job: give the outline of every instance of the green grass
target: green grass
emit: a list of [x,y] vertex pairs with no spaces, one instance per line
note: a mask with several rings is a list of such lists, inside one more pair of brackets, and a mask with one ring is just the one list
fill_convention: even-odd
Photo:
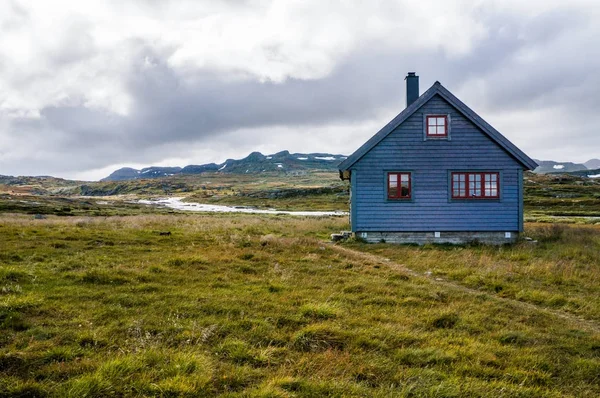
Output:
[[[342,247],[380,254],[423,273],[432,270],[432,277],[418,276],[349,251],[343,252],[325,242],[330,232],[348,228],[344,218],[302,218],[237,215],[143,215],[124,217],[54,217],[36,221],[27,216],[0,215],[0,397],[17,396],[216,396],[243,397],[366,396],[595,397],[600,395],[600,337],[597,331],[543,309],[548,308],[598,322],[598,227],[577,228],[528,225],[528,232],[540,242],[503,248],[469,247],[422,247],[346,244]],[[475,288],[473,292],[438,283],[435,275]],[[529,302],[533,307],[497,299],[497,295]],[[158,234],[170,230],[170,237]]]
[[[231,206],[247,206],[262,209],[274,209],[288,211],[348,211],[348,194],[343,193],[333,193],[310,195],[300,195],[284,198],[252,197],[237,195],[218,195],[210,197],[203,197],[193,196],[186,199],[187,201],[206,204],[211,204]],[[265,191],[262,195],[266,196],[269,195],[269,191]]]
[[249,206],[259,208],[275,208],[281,210],[311,211],[348,211],[348,183],[340,180],[338,174],[333,172],[311,172],[301,176],[283,176],[279,174],[243,175],[222,175],[216,174],[206,175],[205,183],[195,190],[193,194],[187,196],[186,201],[210,204],[242,206]]
[[526,173],[524,179],[525,196],[524,201],[525,213],[527,221],[547,222],[552,223],[561,222],[585,224],[595,224],[600,223],[600,180],[585,178],[569,175],[538,175],[531,173]]
[[21,213],[42,216],[50,215],[63,216],[119,216],[143,214],[170,213],[174,211],[164,208],[155,208],[135,203],[135,197],[124,198],[122,197],[115,197],[107,200],[92,198],[51,196],[45,195],[4,195],[0,194],[0,213]]
[[596,226],[571,226],[563,224],[527,224],[524,234],[537,242],[522,241],[515,245],[499,247],[483,246],[443,246],[427,245],[423,247],[399,246],[381,244],[371,245],[356,243],[348,246],[389,258],[423,274],[430,273],[433,278],[438,277],[458,282],[465,286],[493,294],[497,296],[526,302],[552,309],[556,309],[588,319],[600,322],[600,228]]

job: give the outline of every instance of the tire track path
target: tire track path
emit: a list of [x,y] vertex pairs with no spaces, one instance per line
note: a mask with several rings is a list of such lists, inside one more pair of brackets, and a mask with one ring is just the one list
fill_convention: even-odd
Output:
[[341,254],[350,257],[358,258],[399,271],[410,276],[422,278],[428,280],[433,284],[468,294],[477,295],[483,295],[488,298],[520,308],[546,313],[556,317],[567,321],[581,329],[595,333],[600,333],[600,325],[596,322],[576,316],[570,313],[541,306],[531,303],[495,295],[485,291],[467,287],[461,284],[436,277],[435,278],[408,268],[404,265],[395,262],[385,257],[352,249],[335,244],[329,244],[331,248]]

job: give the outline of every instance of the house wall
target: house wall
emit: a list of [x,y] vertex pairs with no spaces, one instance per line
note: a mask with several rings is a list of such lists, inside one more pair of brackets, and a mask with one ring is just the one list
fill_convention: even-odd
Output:
[[[489,138],[483,132],[437,94],[352,166],[352,231],[357,232],[380,232],[403,231],[409,232],[446,231],[521,231],[522,208],[519,201],[522,191],[522,168],[519,163]],[[450,199],[450,171],[500,171],[500,199],[454,200]],[[397,201],[387,200],[386,185],[386,171],[412,171],[412,199],[408,201]],[[450,114],[450,140],[424,140],[423,120],[425,114]]]

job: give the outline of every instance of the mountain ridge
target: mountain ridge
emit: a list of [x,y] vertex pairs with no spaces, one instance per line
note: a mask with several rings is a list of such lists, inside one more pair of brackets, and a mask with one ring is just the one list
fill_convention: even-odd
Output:
[[139,170],[127,167],[116,170],[100,181],[119,181],[166,177],[171,175],[188,174],[200,174],[206,172],[213,172],[247,174],[257,174],[265,172],[298,173],[314,170],[337,170],[337,165],[347,157],[345,155],[324,153],[292,153],[285,150],[269,155],[264,155],[259,152],[253,152],[241,159],[228,159],[219,164],[211,163],[196,165],[188,165],[184,167],[172,167],[150,166]]
[[[533,172],[538,174],[557,173],[571,172],[588,170],[588,167],[583,163],[563,162],[559,162],[551,160],[540,160],[534,159],[539,165]],[[594,161],[592,159],[585,163]]]
[[600,168],[600,159],[595,158],[587,161],[584,164],[587,168],[591,170]]
[[[323,170],[332,171],[336,170],[339,163],[347,157],[345,155],[324,153],[291,153],[287,150],[269,155],[264,155],[259,152],[252,152],[247,157],[240,159],[228,159],[220,164],[212,163],[179,167],[152,166],[139,169],[124,167],[116,170],[99,181],[121,181],[167,177],[171,175],[191,175],[212,172],[254,174],[265,172],[300,173],[312,170]],[[561,162],[550,160],[539,160],[535,160],[540,166],[533,171],[538,174],[557,174],[564,173],[584,176],[588,174],[595,175],[600,167],[600,159],[591,159],[583,163]],[[26,184],[29,179],[53,179],[60,180],[64,183],[75,181],[51,176],[20,176],[0,175],[0,184],[11,185],[19,185]]]

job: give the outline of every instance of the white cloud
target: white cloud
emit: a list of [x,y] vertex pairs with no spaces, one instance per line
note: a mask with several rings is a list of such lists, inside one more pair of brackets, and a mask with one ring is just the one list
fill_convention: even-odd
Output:
[[[77,103],[92,107],[101,107],[120,114],[127,114],[132,101],[122,76],[137,55],[136,46],[139,42],[167,55],[169,65],[183,74],[193,74],[197,69],[219,70],[224,78],[236,77],[278,82],[288,79],[318,79],[328,75],[342,58],[358,46],[376,40],[404,50],[440,47],[450,54],[469,52],[473,41],[485,33],[484,26],[475,19],[473,7],[466,2],[381,2],[374,6],[369,3],[350,3],[334,1],[285,1],[238,3],[197,1],[156,3],[135,2],[63,1],[53,2],[25,1],[4,3],[0,25],[4,27],[0,40],[0,54],[5,60],[0,80],[2,108],[36,110],[45,106]],[[10,24],[18,17],[21,23]]]

